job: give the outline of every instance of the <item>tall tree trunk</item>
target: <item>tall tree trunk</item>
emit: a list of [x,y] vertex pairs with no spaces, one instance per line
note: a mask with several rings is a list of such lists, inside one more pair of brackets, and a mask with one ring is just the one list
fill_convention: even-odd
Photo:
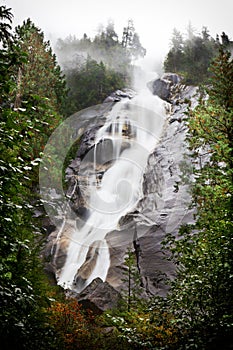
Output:
[[16,96],[14,104],[14,108],[17,109],[21,106],[21,95],[22,97],[21,93],[22,79],[22,70],[19,66],[17,77],[17,85]]

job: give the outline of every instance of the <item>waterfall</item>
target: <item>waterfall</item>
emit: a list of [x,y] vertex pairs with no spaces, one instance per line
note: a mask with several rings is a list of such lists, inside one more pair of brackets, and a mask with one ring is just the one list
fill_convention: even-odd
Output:
[[[94,146],[82,161],[79,174],[85,181],[85,185],[80,188],[86,206],[89,210],[89,215],[81,227],[77,228],[71,237],[65,263],[58,275],[58,284],[66,288],[80,292],[94,280],[97,276],[105,282],[110,264],[110,255],[106,237],[107,233],[118,229],[118,224],[120,219],[135,208],[142,195],[142,187],[143,175],[147,162],[148,157],[155,147],[162,132],[165,113],[164,102],[157,97],[152,95],[149,90],[145,89],[131,99],[126,98],[115,104],[108,116],[104,125],[96,133]],[[90,193],[87,197],[87,188]]]

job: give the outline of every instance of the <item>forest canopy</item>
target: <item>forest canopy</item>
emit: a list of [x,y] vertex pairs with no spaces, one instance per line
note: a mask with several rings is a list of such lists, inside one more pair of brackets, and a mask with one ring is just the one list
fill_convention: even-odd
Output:
[[212,73],[209,69],[211,63],[218,55],[221,45],[230,50],[233,48],[233,42],[231,42],[228,36],[223,32],[220,39],[218,34],[215,39],[210,36],[207,26],[202,28],[201,34],[197,34],[190,22],[187,31],[187,35],[185,36],[175,28],[172,35],[171,42],[171,47],[164,61],[164,68],[165,72],[174,72],[179,74],[183,77],[184,83],[191,85],[207,84]]
[[69,36],[64,39],[58,39],[55,49],[66,78],[67,85],[69,89],[66,114],[67,116],[86,107],[100,103],[112,92],[130,85],[134,62],[137,58],[145,56],[146,52],[141,43],[139,36],[136,31],[132,20],[129,20],[126,27],[123,28],[122,37],[119,38],[114,28],[114,23],[110,20],[106,27],[100,26],[99,30],[95,37],[91,40],[85,32],[81,39],[76,38],[76,36]]

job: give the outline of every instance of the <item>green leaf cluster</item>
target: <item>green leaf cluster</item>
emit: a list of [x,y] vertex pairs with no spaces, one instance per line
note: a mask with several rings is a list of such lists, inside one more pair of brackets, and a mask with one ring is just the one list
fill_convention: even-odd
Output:
[[[36,186],[41,152],[50,132],[63,118],[57,114],[60,107],[59,100],[53,99],[54,94],[47,95],[48,86],[46,81],[39,81],[38,73],[33,75],[34,68],[33,63],[38,57],[49,54],[41,40],[30,52],[29,38],[40,35],[31,22],[27,22],[28,27],[17,28],[17,36],[10,33],[12,17],[10,9],[0,6],[0,38],[3,44],[0,49],[0,190],[0,285],[1,307],[0,318],[1,324],[0,335],[2,348],[23,349],[46,349],[50,343],[51,331],[47,324],[45,310],[49,302],[47,295],[49,290],[43,270],[40,253],[43,242],[43,233],[34,215],[35,211],[40,204],[36,195]],[[47,75],[54,75],[54,67],[47,67]],[[50,86],[51,90],[56,87]],[[58,81],[62,80],[61,76]]]

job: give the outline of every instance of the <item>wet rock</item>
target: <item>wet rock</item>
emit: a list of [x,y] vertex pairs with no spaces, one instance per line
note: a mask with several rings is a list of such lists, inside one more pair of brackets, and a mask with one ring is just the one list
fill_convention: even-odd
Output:
[[[107,281],[119,291],[126,288],[123,281],[124,261],[126,254],[126,250],[130,245],[134,251],[135,247],[132,242],[137,242],[137,262],[141,277],[144,290],[148,296],[159,294],[160,295],[166,295],[168,288],[166,282],[167,279],[173,279],[175,275],[175,267],[171,262],[167,260],[161,249],[161,243],[165,237],[166,233],[171,233],[177,235],[181,225],[185,223],[193,223],[193,211],[188,208],[191,201],[189,190],[192,180],[192,165],[188,155],[188,151],[185,139],[187,128],[185,122],[186,117],[185,113],[189,104],[183,102],[176,105],[177,93],[178,89],[170,95],[172,103],[174,103],[171,114],[168,116],[163,135],[155,149],[149,157],[143,180],[143,196],[136,207],[134,211],[121,218],[119,225],[119,230],[109,233],[107,237],[108,244],[110,248],[111,264],[107,277]],[[197,103],[195,98],[196,88],[180,86],[178,99],[184,101],[190,98],[193,106]],[[174,82],[177,83],[175,76],[168,77]],[[181,181],[184,175],[186,176],[186,182]]]
[[137,241],[139,248],[139,257],[138,262],[142,279],[143,286],[148,296],[155,295],[160,295],[165,296],[169,287],[166,284],[167,279],[173,279],[175,272],[175,268],[173,264],[165,258],[165,256],[161,248],[161,243],[164,238],[164,232],[161,228],[156,225],[149,227],[142,224],[137,224],[137,233],[139,237]]
[[[179,103],[178,109],[175,102],[177,97],[176,92],[175,95],[170,94],[171,101],[174,105],[172,112],[168,117],[164,132],[158,145],[149,157],[147,167],[144,174],[143,189],[143,197],[136,208],[138,215],[134,216],[135,228],[137,236],[137,241],[140,248],[138,263],[144,286],[148,294],[156,294],[165,295],[167,291],[166,278],[173,279],[175,274],[175,267],[171,262],[167,261],[161,251],[161,243],[167,233],[178,234],[180,226],[186,223],[190,224],[194,222],[193,214],[193,210],[189,209],[189,205],[191,202],[190,187],[193,180],[192,165],[185,139],[187,130],[185,122],[186,114],[188,103]],[[196,92],[196,88],[192,87],[185,87],[181,86],[179,92],[179,99],[183,100],[190,99],[189,104],[196,105],[197,101],[195,96]],[[177,82],[174,76],[172,76],[173,81]]]
[[123,90],[118,90],[114,92],[104,100],[104,103],[109,102],[118,102],[123,98],[128,98],[130,99],[134,97],[136,92],[130,89],[125,89]]
[[96,263],[99,253],[99,247],[101,242],[99,241],[95,241],[89,248],[89,249],[87,253],[85,261],[79,269],[76,274],[74,278],[74,285],[81,283],[79,282],[81,281],[83,285],[90,276],[93,271],[95,267]]
[[75,221],[70,220],[65,222],[64,222],[60,229],[53,231],[49,236],[47,240],[47,244],[45,246],[43,251],[43,255],[46,259],[50,261],[46,266],[47,270],[55,275],[63,266],[66,260],[67,254],[67,250],[69,245],[70,239],[76,227]]
[[121,298],[121,297],[120,293],[115,290],[108,282],[103,282],[100,278],[96,278],[96,279],[92,281],[92,283],[88,286],[78,295],[77,296],[77,300],[82,304],[87,306],[90,303],[95,305],[100,311],[104,311],[110,309],[111,309],[117,306]]
[[174,89],[174,85],[176,86],[180,83],[181,79],[181,77],[176,74],[172,73],[166,73],[160,78],[148,83],[148,87],[152,92],[153,94],[158,96],[162,99],[168,102],[171,102],[172,96],[172,86]]
[[124,225],[122,229],[118,231],[116,230],[108,233],[106,238],[110,251],[110,257],[111,263],[108,272],[107,276],[106,281],[118,291],[120,292],[123,289],[127,289],[126,282],[123,281],[124,277],[123,272],[125,270],[124,261],[126,254],[127,248],[131,247],[133,249],[132,243],[134,239],[135,231],[135,225],[131,218],[130,223],[129,220],[126,226]]
[[175,85],[180,83],[181,82],[181,78],[178,74],[172,73],[166,73],[164,74],[163,74],[161,79],[169,81],[172,85]]
[[[121,218],[117,230],[108,233],[106,238],[110,251],[110,258],[111,262],[106,281],[97,278],[77,296],[82,304],[102,311],[116,306],[120,298],[120,292],[127,287],[124,281],[124,261],[127,250],[130,246],[135,253],[137,264],[145,294],[149,296],[158,294],[164,296],[167,292],[166,278],[174,279],[175,267],[171,262],[167,261],[161,250],[161,243],[167,233],[177,234],[182,223],[193,223],[193,212],[188,208],[191,201],[189,190],[192,180],[192,166],[185,139],[187,130],[185,119],[188,106],[193,106],[197,105],[196,88],[181,85],[179,76],[169,73],[149,84],[153,92],[170,103],[170,113],[167,117],[162,135],[154,151],[150,154],[143,178],[142,188],[143,194],[133,211]],[[86,156],[93,148],[95,135],[99,127],[103,125],[105,117],[100,108],[94,119],[89,119],[89,124],[83,121],[84,132],[78,149],[76,158],[71,162],[67,176],[69,190],[71,194],[75,182],[78,178],[79,185],[72,197],[72,208],[76,215],[76,225],[81,227],[88,215],[88,208],[86,202],[89,195],[85,187],[85,177],[88,172],[88,162],[83,161]],[[55,268],[60,269],[65,260],[67,249],[67,239],[61,238],[60,247],[57,251]],[[108,169],[109,164],[99,165],[97,160],[97,173],[100,183],[104,172]],[[76,277],[82,279],[85,284],[87,271],[85,264]],[[50,236],[50,249],[54,244],[55,236],[52,232]],[[121,92],[117,92],[111,98],[124,98],[129,96],[121,96]],[[126,138],[123,147],[128,147]],[[81,163],[83,168],[80,176],[80,167]],[[101,145],[97,153],[101,153]],[[106,143],[106,148],[111,146]],[[92,253],[92,259],[96,257]],[[72,232],[72,227],[68,231]]]

